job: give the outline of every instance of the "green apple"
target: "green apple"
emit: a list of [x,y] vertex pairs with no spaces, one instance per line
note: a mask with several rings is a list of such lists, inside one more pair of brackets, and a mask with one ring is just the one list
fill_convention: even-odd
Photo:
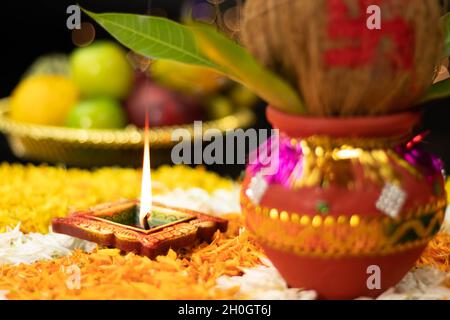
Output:
[[87,47],[77,49],[71,54],[70,61],[70,69],[73,80],[80,90],[82,95],[86,97],[101,96],[108,96],[120,99],[126,97],[132,85],[133,77],[133,70],[126,56],[126,52],[118,45],[112,42],[106,41],[97,41]]
[[117,129],[122,128],[127,124],[126,115],[120,103],[116,99],[104,97],[98,97],[79,102],[70,112],[66,120],[66,126],[74,128],[93,129]]

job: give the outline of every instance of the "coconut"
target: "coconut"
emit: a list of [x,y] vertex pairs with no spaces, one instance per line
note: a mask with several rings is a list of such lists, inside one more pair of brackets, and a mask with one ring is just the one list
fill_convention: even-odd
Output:
[[397,112],[413,107],[422,97],[433,81],[435,68],[442,56],[443,33],[439,21],[441,9],[438,1],[431,0],[247,0],[243,10],[242,37],[243,44],[258,60],[290,81],[299,91],[311,115],[334,116],[369,115]]

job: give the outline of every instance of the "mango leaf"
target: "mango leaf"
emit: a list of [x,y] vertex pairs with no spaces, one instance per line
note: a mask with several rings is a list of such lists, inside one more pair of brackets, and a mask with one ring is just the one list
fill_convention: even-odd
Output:
[[84,12],[98,23],[121,43],[132,50],[142,55],[153,58],[173,60],[184,63],[204,66],[220,70],[221,69],[204,56],[203,57],[192,33],[187,27],[168,19],[157,17],[131,14],[109,13],[97,14],[83,9]]
[[445,44],[445,57],[446,57],[450,56],[450,13],[448,13],[441,18],[441,23],[444,28]]
[[297,93],[287,82],[270,71],[257,62],[245,49],[217,31],[211,26],[195,24],[192,29],[204,54],[211,60],[218,65],[222,67],[229,76],[245,85],[273,106],[289,113],[306,113],[303,105]]
[[421,103],[430,102],[428,101],[436,100],[448,97],[450,96],[450,78],[436,83],[432,86],[431,87],[423,99],[422,99]]
[[197,26],[188,27],[164,18],[131,14],[108,13],[98,14],[83,10],[87,14],[103,27],[125,46],[142,55],[154,58],[172,60],[184,63],[209,67],[248,87],[274,107],[290,113],[301,113],[305,111],[299,97],[293,88],[284,80],[262,66],[244,49],[226,37],[217,32],[214,28],[205,26]]
[[[425,103],[434,100],[442,99],[450,96],[450,79],[447,79],[436,83],[431,86],[428,91],[424,97],[419,103]],[[444,57],[450,56],[450,13],[448,13],[442,17],[441,16],[440,22],[443,27],[444,31],[444,35],[445,47]]]

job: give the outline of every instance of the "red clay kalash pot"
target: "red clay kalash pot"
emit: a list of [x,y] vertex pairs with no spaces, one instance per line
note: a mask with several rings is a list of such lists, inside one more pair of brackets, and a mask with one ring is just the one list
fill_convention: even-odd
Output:
[[[241,195],[241,204],[245,217],[247,227],[275,266],[290,286],[315,290],[321,299],[347,299],[361,297],[375,297],[399,282],[414,265],[429,241],[439,230],[444,218],[446,199],[442,166],[440,160],[420,149],[421,136],[413,137],[412,130],[420,120],[420,113],[400,113],[386,116],[353,118],[318,118],[290,115],[269,107],[266,115],[271,124],[280,131],[278,138],[270,139],[260,146],[258,159],[248,165]],[[277,162],[276,170],[269,171],[267,158]],[[262,150],[276,150],[272,147],[278,148],[278,153],[272,152],[264,159]],[[379,283],[373,277],[378,271]]]

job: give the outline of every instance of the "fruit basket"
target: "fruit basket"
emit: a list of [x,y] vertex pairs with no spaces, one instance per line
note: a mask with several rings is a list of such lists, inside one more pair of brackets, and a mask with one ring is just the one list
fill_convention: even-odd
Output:
[[[89,129],[77,129],[61,127],[29,124],[15,121],[9,118],[9,109],[8,98],[0,99],[0,131],[5,134],[14,155],[20,159],[82,167],[90,167],[114,165],[125,166],[140,166],[142,162],[142,148],[144,139],[143,130],[130,126],[124,129],[107,130]],[[177,143],[171,139],[173,130],[181,128],[188,130],[193,140],[203,138],[194,135],[194,125],[188,123],[187,125],[150,128],[150,142],[152,150],[152,166],[157,166],[164,163],[169,163],[171,147]],[[203,122],[202,128],[203,132],[211,128],[217,129],[223,132],[230,130],[251,126],[255,119],[253,111],[243,108],[238,108],[235,112],[227,116],[214,120]]]

